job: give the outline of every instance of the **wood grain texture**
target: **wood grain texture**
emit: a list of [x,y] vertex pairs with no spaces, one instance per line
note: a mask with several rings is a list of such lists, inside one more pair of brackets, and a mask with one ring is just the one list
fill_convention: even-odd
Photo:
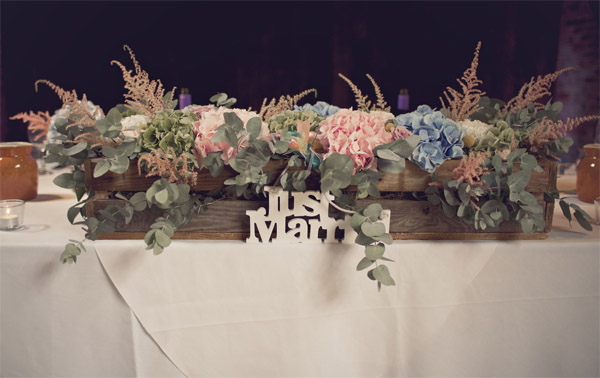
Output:
[[[99,178],[93,178],[92,175],[95,164],[88,159],[85,164],[86,182],[86,188],[97,192],[136,191],[146,191],[158,177],[151,177],[147,178],[138,174],[137,161],[131,161],[130,166],[124,174],[117,174],[109,172]],[[396,174],[386,173],[378,185],[379,191],[392,192],[401,192],[424,191],[431,180],[432,175],[422,170],[416,164],[407,161],[405,171]],[[556,179],[557,161],[542,160],[538,163],[544,169],[542,173],[533,172],[531,179],[527,187],[528,192],[544,192],[556,188]],[[223,188],[225,180],[236,175],[235,171],[227,165],[218,177],[212,177],[209,172],[205,169],[198,172],[198,183],[192,187],[192,191],[206,191]],[[438,179],[449,179],[453,177],[452,171],[459,165],[459,160],[449,160],[437,168]],[[271,161],[267,164],[265,170],[270,171],[272,182],[276,179],[287,164],[285,160]],[[318,190],[318,175],[313,172],[308,183],[309,189]],[[357,191],[356,186],[349,186],[346,191]],[[518,165],[514,165],[517,170]]]
[[[132,160],[128,169],[122,174],[117,174],[112,172],[108,172],[102,176],[97,178],[93,178],[93,170],[96,164],[87,159],[85,164],[86,184],[86,189],[98,192],[137,191],[145,191],[159,178],[155,176],[151,177],[147,177],[138,174],[137,160]],[[215,189],[220,189],[224,187],[224,181],[238,174],[231,168],[226,165],[220,175],[216,177],[212,177],[208,170],[204,169],[198,172],[197,184],[191,187],[191,191],[209,191]],[[272,160],[266,165],[266,170],[276,173],[281,172],[287,163],[287,161],[279,160]],[[273,182],[278,176],[274,176],[272,179]]]
[[[527,235],[522,233],[520,225],[517,221],[504,222],[497,230],[475,230],[472,225],[466,224],[455,218],[451,219],[446,217],[440,207],[432,205],[426,201],[400,200],[362,200],[358,202],[359,207],[367,206],[371,203],[378,202],[386,209],[391,209],[390,232],[395,239],[478,239],[482,240],[497,239],[542,239],[547,237],[547,231]],[[213,239],[244,240],[249,234],[249,219],[246,215],[246,210],[254,210],[260,207],[267,207],[268,203],[264,201],[221,200],[216,202],[206,210],[195,216],[189,224],[181,227],[176,233],[174,239],[197,239],[204,240]],[[99,239],[142,239],[157,215],[148,210],[135,214],[129,225],[119,221],[116,226],[117,232],[109,234],[101,234]],[[96,212],[112,204],[118,204],[120,200],[97,200],[95,206]],[[330,216],[339,216],[338,212],[332,209]]]
[[[546,160],[539,162],[544,171],[540,173],[534,172],[527,188],[538,200],[545,212],[546,227],[543,231],[532,234],[523,234],[519,223],[515,221],[504,222],[498,230],[475,230],[473,226],[462,222],[456,218],[447,218],[440,207],[425,201],[390,199],[373,199],[357,201],[359,207],[366,207],[369,203],[379,202],[386,209],[391,209],[390,232],[395,239],[458,239],[462,240],[473,239],[485,240],[498,239],[504,240],[515,239],[541,239],[546,238],[551,229],[554,203],[549,204],[544,202],[543,193],[556,188],[557,162]],[[243,240],[249,235],[249,219],[245,211],[269,206],[266,201],[220,200],[209,206],[207,210],[193,217],[189,224],[181,227],[175,235],[175,239],[226,240]],[[127,172],[121,175],[110,172],[99,178],[92,178],[94,164],[89,159],[86,163],[86,187],[96,192],[95,198],[86,205],[88,214],[96,214],[100,210],[111,204],[117,204],[121,201],[108,199],[108,194],[120,191],[145,191],[157,179],[138,176],[136,163],[132,162]],[[431,180],[431,175],[423,171],[415,164],[407,162],[406,169],[400,174],[386,174],[378,185],[381,192],[396,192],[400,195],[404,192],[423,191]],[[148,210],[140,213],[136,212],[130,224],[117,223],[116,232],[108,234],[100,234],[99,239],[142,239],[157,216]],[[223,187],[223,182],[236,174],[231,168],[226,167],[219,177],[214,178],[205,170],[199,173],[198,184],[191,188],[195,191],[206,191]],[[459,161],[447,161],[436,170],[440,179],[453,177],[452,171],[458,166]],[[271,180],[275,180],[286,165],[286,161],[270,161],[266,168],[273,173]],[[313,174],[308,182],[309,189],[318,189],[318,176]],[[342,214],[331,208],[330,215],[337,218]],[[348,187],[349,192],[357,189],[354,187]]]

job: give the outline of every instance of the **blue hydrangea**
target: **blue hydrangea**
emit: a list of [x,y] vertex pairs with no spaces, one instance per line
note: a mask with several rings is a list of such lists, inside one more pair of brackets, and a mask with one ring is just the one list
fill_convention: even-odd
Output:
[[327,117],[337,113],[340,109],[339,107],[329,104],[323,101],[318,101],[315,105],[307,104],[300,107],[296,105],[294,106],[294,110],[299,111],[307,110],[307,109],[312,111],[323,117]]
[[446,160],[463,156],[463,144],[462,139],[465,135],[463,130],[452,120],[446,117],[441,111],[437,111],[426,105],[421,105],[415,111],[397,116],[394,121],[395,124],[407,127],[414,134],[420,136],[420,141],[409,159],[417,164],[424,170],[428,172],[432,172]]

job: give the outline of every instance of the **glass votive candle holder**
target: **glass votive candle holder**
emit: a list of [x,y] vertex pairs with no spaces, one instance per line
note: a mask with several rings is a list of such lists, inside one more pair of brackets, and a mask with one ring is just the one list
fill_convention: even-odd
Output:
[[23,224],[25,204],[24,200],[16,199],[10,199],[6,200],[0,200],[0,231],[12,231],[17,230],[21,228]]

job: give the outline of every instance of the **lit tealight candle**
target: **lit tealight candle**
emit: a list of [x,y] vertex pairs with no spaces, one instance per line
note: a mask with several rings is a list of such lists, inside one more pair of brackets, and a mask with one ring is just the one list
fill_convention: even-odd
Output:
[[17,215],[15,214],[7,214],[5,215],[0,215],[0,230],[8,230],[13,229],[19,227],[19,220]]

